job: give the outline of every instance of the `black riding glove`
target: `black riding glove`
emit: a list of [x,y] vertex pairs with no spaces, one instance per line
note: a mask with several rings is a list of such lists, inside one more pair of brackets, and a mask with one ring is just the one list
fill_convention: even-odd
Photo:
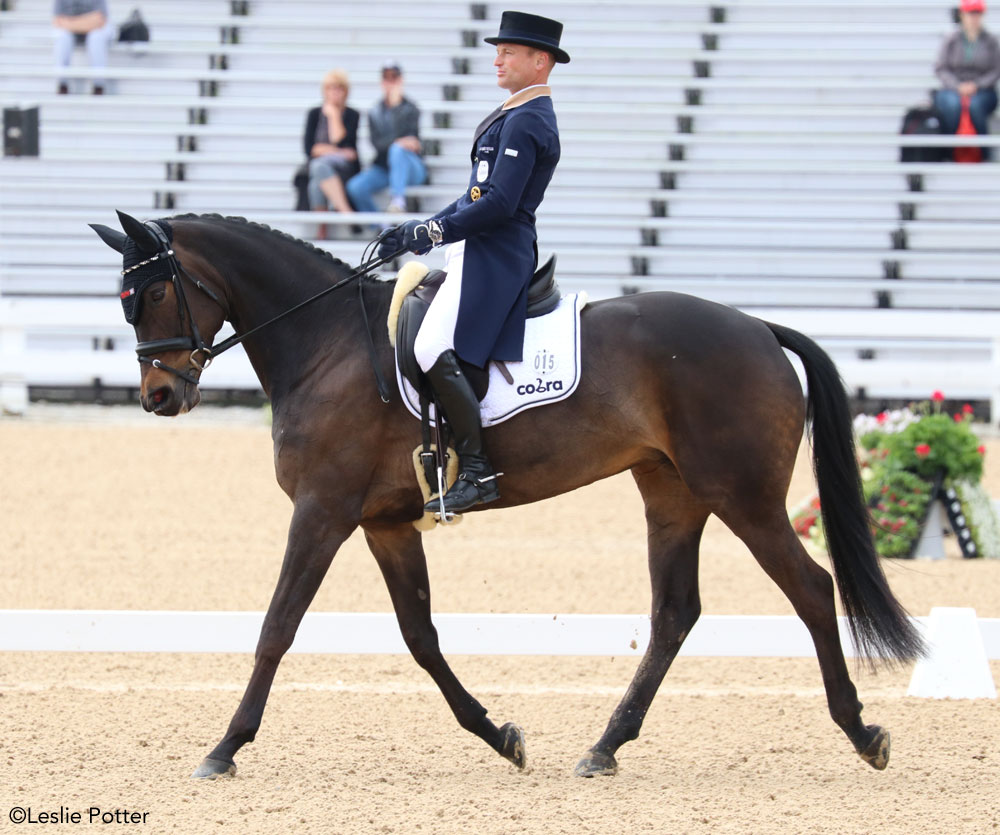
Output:
[[399,231],[401,226],[395,226],[384,230],[378,237],[379,245],[377,254],[380,259],[385,260],[393,257],[401,252],[403,248],[400,242]]
[[390,230],[382,240],[378,252],[379,257],[384,259],[393,256],[401,250],[405,250],[418,255],[423,255],[430,251],[433,245],[441,241],[441,231],[439,223],[433,220],[425,221],[411,220],[397,226]]

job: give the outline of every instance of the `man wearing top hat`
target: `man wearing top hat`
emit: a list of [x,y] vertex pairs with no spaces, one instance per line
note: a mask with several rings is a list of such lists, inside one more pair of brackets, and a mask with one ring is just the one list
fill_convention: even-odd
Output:
[[[477,127],[470,154],[472,169],[468,187],[458,199],[426,221],[409,221],[391,230],[378,250],[383,258],[403,249],[422,255],[435,246],[450,244],[445,260],[446,279],[426,314],[415,341],[415,356],[435,392],[454,433],[461,475],[443,499],[446,512],[461,512],[477,504],[498,499],[497,475],[485,453],[478,401],[459,364],[459,359],[483,368],[490,360],[521,361],[526,314],[527,288],[537,264],[535,214],[560,157],[559,134],[547,79],[555,63],[568,63],[571,57],[559,46],[563,25],[555,20],[520,12],[504,11],[497,36],[484,39],[497,48],[494,63],[498,85],[511,95]],[[429,512],[440,510],[437,499],[426,506]]]

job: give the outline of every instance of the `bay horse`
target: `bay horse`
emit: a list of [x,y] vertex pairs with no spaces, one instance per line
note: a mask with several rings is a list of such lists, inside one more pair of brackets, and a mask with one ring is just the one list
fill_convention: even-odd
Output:
[[[879,725],[865,725],[839,640],[832,576],[810,558],[790,525],[785,500],[804,425],[811,425],[814,466],[834,573],[855,646],[871,665],[910,661],[923,653],[922,640],[888,585],[873,544],[861,488],[846,392],[833,362],[812,340],[795,331],[689,295],[658,291],[590,303],[582,312],[582,379],[574,395],[485,430],[490,455],[504,476],[498,508],[539,501],[630,469],[645,504],[652,594],[650,641],[631,683],[602,734],[575,767],[577,776],[614,775],[619,747],[636,737],[656,691],[700,613],[698,566],[700,537],[710,513],[721,518],[790,600],[814,641],[831,715],[863,760],[878,770],[888,765],[890,734]],[[521,769],[526,764],[524,735],[513,722],[497,727],[451,671],[438,646],[421,535],[412,523],[424,513],[411,458],[422,432],[396,392],[383,404],[374,386],[373,363],[385,378],[394,375],[394,358],[385,325],[393,285],[370,278],[352,278],[350,266],[305,242],[242,218],[186,215],[144,223],[119,212],[124,233],[94,225],[104,241],[126,255],[123,274],[161,258],[170,269],[142,288],[134,322],[141,362],[140,404],[158,416],[175,416],[196,407],[210,340],[227,319],[239,335],[259,327],[242,343],[272,407],[276,478],[294,506],[281,572],[263,623],[248,686],[224,736],[191,776],[210,777],[235,773],[234,755],[256,736],[276,670],[340,545],[359,525],[382,572],[407,648],[436,683],[459,723]],[[797,354],[806,370],[807,397],[783,348]],[[325,290],[324,297],[302,307],[300,302]]]

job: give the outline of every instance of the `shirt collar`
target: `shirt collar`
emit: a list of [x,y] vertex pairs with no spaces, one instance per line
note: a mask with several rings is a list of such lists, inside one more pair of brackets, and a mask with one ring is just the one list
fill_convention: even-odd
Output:
[[515,108],[537,98],[544,96],[551,96],[551,89],[548,85],[542,84],[527,86],[511,96],[501,105],[501,109],[505,111]]

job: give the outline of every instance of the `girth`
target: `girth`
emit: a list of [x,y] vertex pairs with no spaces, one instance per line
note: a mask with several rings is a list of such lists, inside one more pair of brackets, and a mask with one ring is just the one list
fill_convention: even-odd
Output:
[[[432,270],[426,274],[417,286],[403,300],[397,321],[396,336],[396,352],[401,373],[423,397],[430,397],[430,392],[425,377],[416,360],[413,349],[416,337],[431,302],[435,297],[447,275],[443,270]],[[527,318],[533,318],[547,314],[558,306],[561,295],[555,276],[556,257],[553,253],[535,273],[528,286]],[[489,383],[489,370],[480,368],[460,360],[460,364],[479,400],[486,396]]]

